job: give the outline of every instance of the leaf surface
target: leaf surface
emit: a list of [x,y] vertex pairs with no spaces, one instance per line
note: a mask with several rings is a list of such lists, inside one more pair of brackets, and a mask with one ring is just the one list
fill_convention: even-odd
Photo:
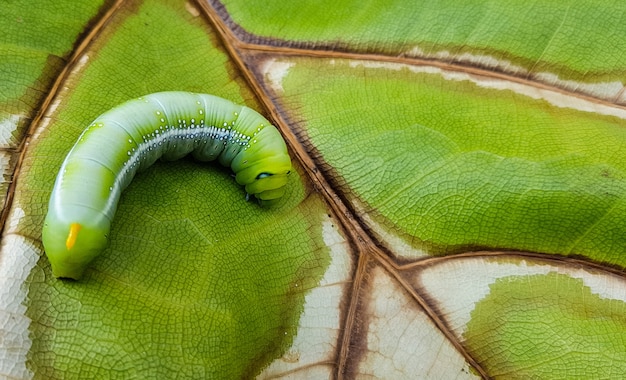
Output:
[[[589,5],[581,1],[535,2],[375,2],[276,2],[147,0],[143,1],[5,3],[0,6],[0,18],[7,32],[0,40],[0,76],[7,87],[0,94],[0,160],[3,172],[3,231],[0,255],[0,375],[12,378],[446,378],[613,378],[623,373],[626,288],[624,280],[626,228],[626,116],[624,95],[625,7],[620,1]],[[271,119],[287,141],[294,166],[284,199],[269,209],[248,201],[227,168],[188,159],[158,163],[138,174],[123,194],[107,248],[78,283],[54,279],[41,244],[41,229],[52,186],[62,161],[84,127],[104,111],[139,95],[168,90],[210,93],[253,108]]]

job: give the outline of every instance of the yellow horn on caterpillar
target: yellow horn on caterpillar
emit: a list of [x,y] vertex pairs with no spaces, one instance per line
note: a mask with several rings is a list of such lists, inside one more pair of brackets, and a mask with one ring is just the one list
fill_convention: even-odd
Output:
[[71,223],[70,228],[68,236],[66,240],[66,249],[71,250],[74,245],[75,245],[78,234],[82,227],[82,225],[78,223]]

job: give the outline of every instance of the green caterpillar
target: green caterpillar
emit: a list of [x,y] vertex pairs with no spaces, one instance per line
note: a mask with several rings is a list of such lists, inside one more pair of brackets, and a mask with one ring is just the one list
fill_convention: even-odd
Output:
[[176,160],[190,153],[199,161],[218,160],[222,165],[231,167],[239,184],[244,185],[247,193],[253,195],[262,202],[279,198],[284,194],[291,163],[284,140],[277,129],[256,111],[212,95],[183,92],[163,92],[147,95],[120,105],[102,114],[86,128],[63,162],[53,188],[42,233],[43,245],[55,277],[79,279],[89,264],[107,245],[111,225],[121,194],[137,172],[150,166],[158,159]]

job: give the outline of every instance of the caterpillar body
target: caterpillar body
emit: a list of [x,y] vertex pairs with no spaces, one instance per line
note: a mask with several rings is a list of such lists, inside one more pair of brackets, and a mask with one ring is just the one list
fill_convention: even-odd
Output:
[[43,246],[55,277],[79,279],[91,261],[104,250],[122,191],[127,187],[136,173],[152,165],[157,159],[176,160],[190,153],[199,161],[217,160],[232,169],[237,183],[245,186],[245,190],[263,202],[282,197],[291,167],[291,163],[284,140],[277,129],[256,111],[216,96],[184,92],[161,92],[148,95],[126,102],[100,115],[84,130],[62,164],[52,191],[42,233]]

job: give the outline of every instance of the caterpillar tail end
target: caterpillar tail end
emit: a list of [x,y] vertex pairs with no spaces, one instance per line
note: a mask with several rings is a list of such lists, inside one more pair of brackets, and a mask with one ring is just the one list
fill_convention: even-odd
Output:
[[[64,278],[78,280],[83,276],[86,266],[81,263],[72,262],[72,260],[62,259],[57,260],[53,259],[54,255],[50,255],[46,248],[51,265],[52,273],[55,278]],[[65,244],[66,251],[68,255],[71,255],[79,235],[80,230],[82,229],[82,225],[78,223],[72,223],[70,225]],[[57,256],[61,257],[64,252]]]
[[52,273],[55,278],[62,279],[79,280],[83,277],[86,267],[78,266],[70,266],[59,263],[53,264],[51,261]]
[[52,216],[50,220],[46,220],[42,233],[42,239],[45,252],[51,265],[52,273],[55,278],[61,278],[77,280],[81,279],[90,263],[103,251],[107,244],[106,232],[101,231],[95,231],[89,226],[76,222],[66,223],[55,223]]

